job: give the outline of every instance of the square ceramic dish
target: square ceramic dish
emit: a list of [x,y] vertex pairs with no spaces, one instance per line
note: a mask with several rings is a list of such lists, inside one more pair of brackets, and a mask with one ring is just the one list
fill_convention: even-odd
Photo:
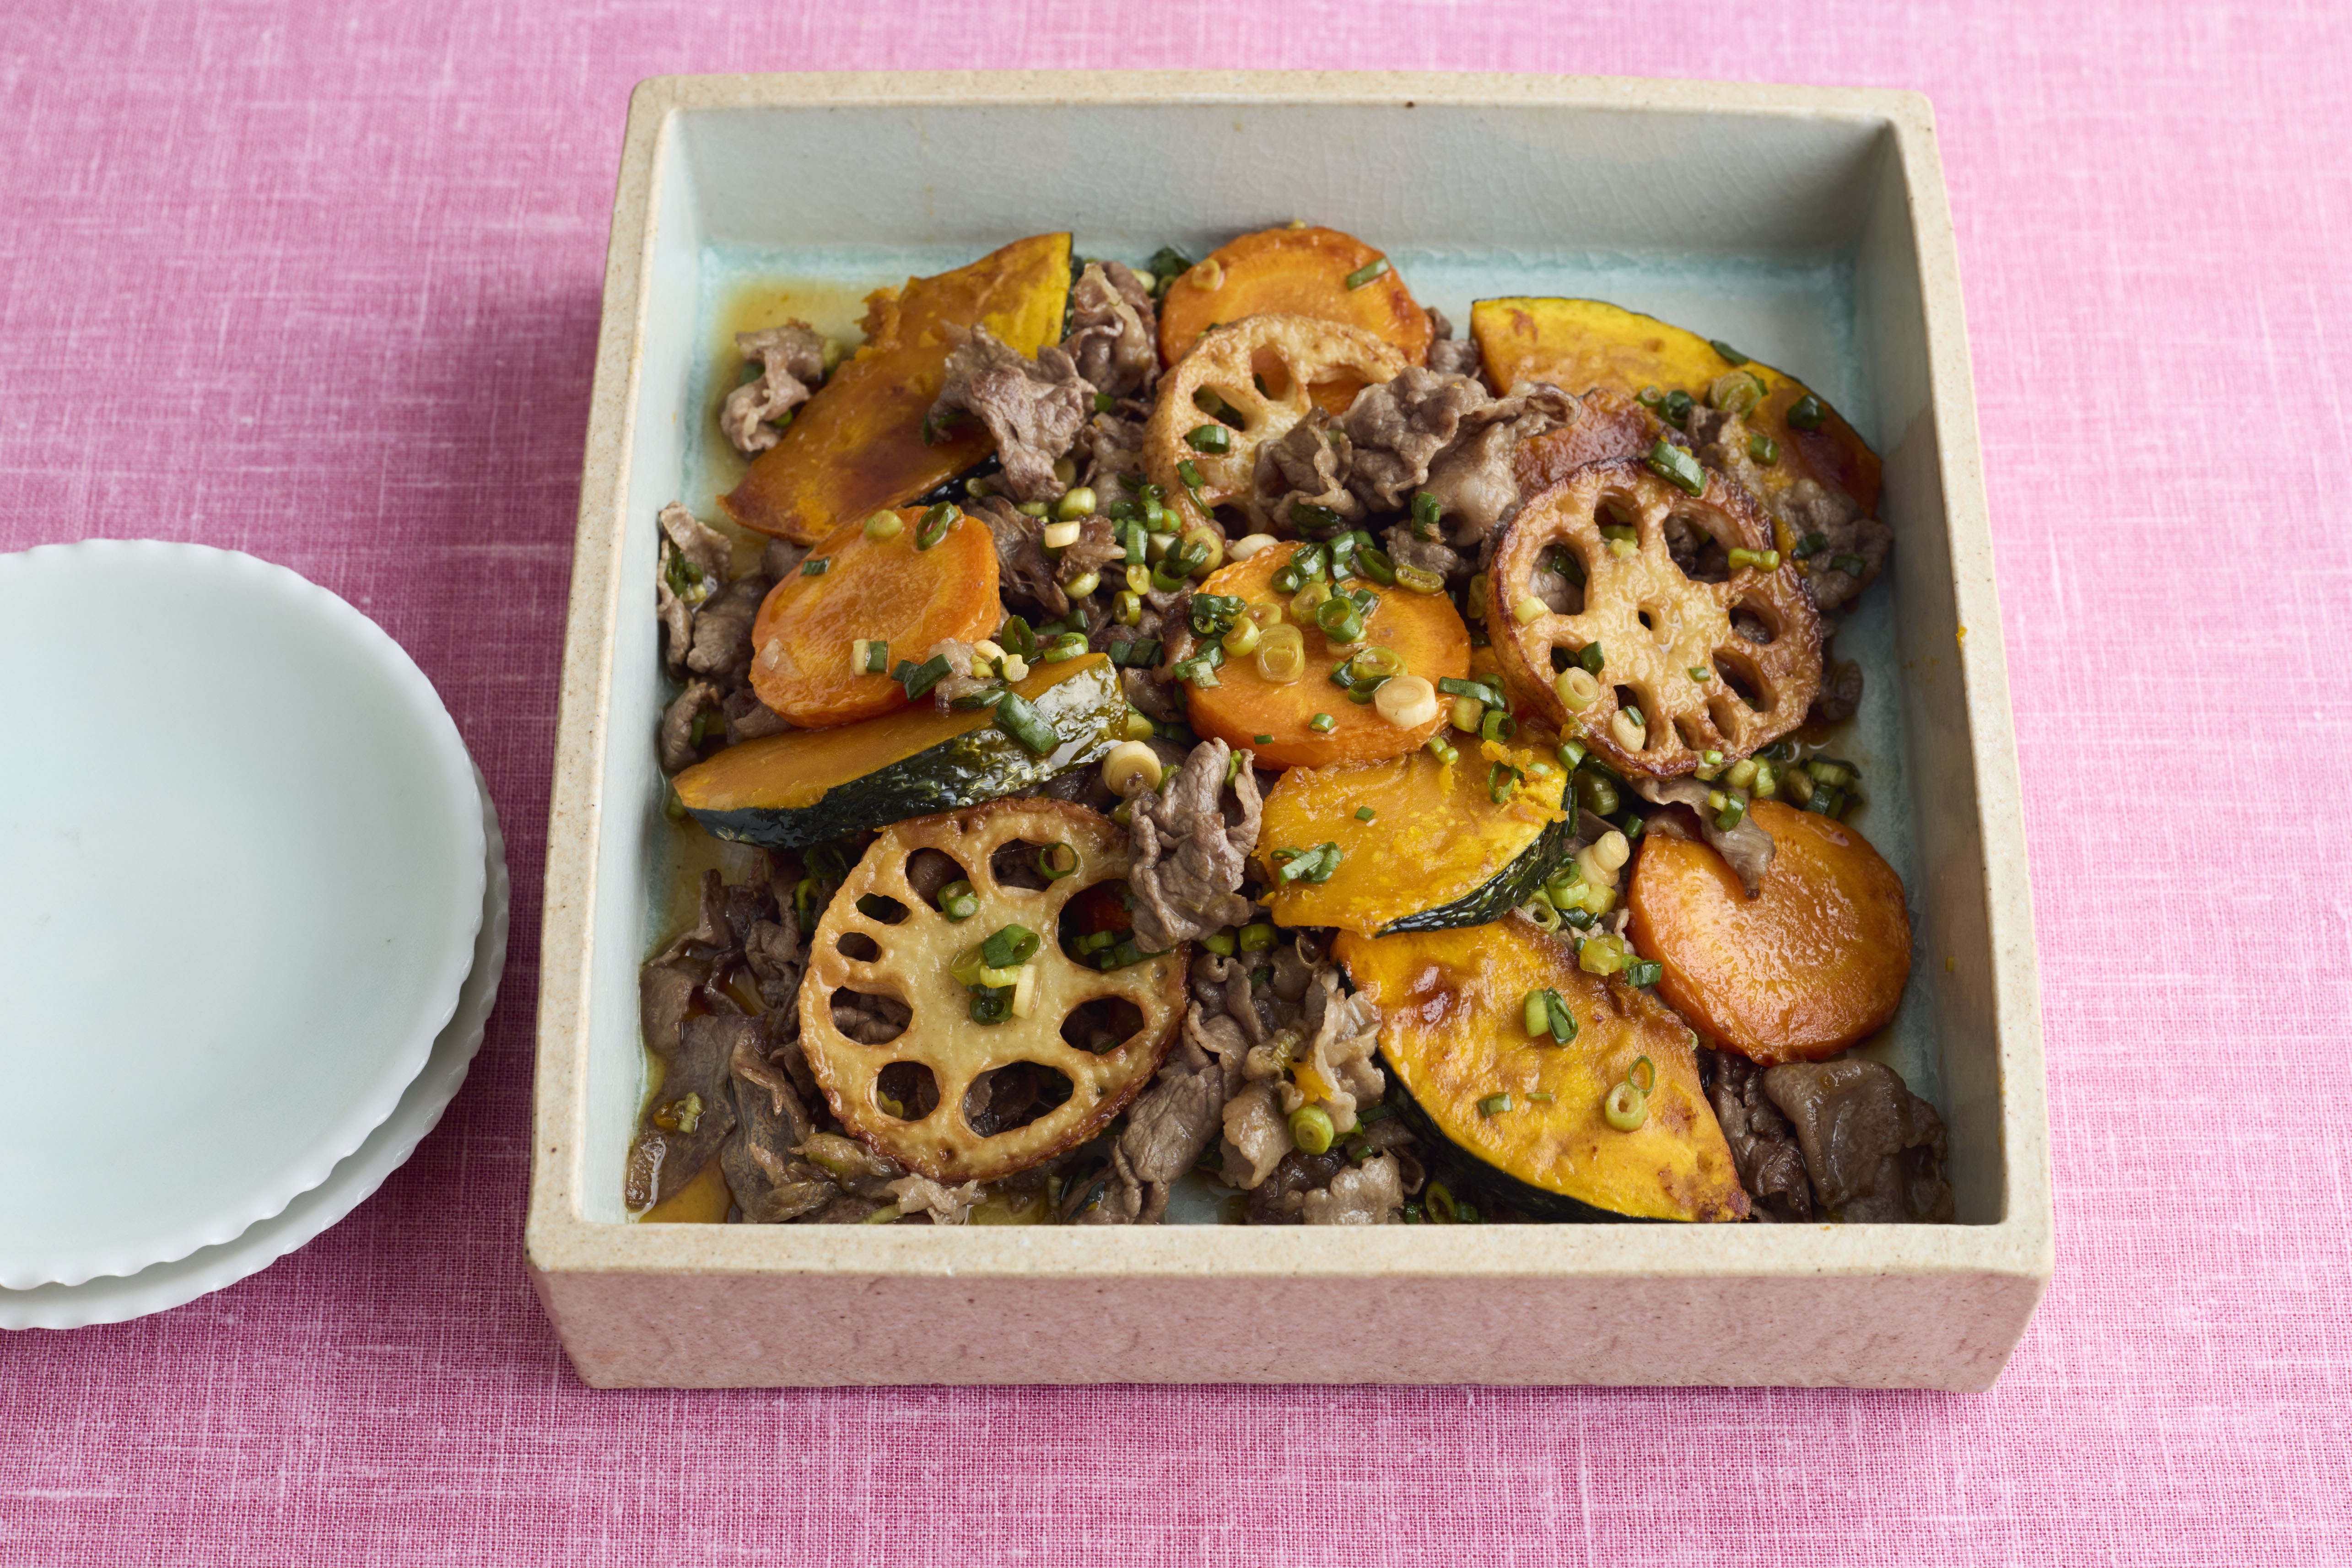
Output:
[[[1997,1377],[2049,1279],[2052,1253],[2046,1115],[2031,909],[2011,720],[1949,215],[1927,102],[1906,93],[1540,78],[1055,73],[662,78],[635,93],[616,199],[574,567],[550,831],[528,1252],[535,1284],[582,1377],[594,1385],[1153,1381],[1816,1384],[1985,1388]],[[708,515],[720,475],[708,412],[743,282],[775,277],[840,298],[971,259],[1023,234],[1071,228],[1079,254],[1139,258],[1170,241],[1192,250],[1297,214],[1361,235],[1391,254],[1419,298],[1465,323],[1473,298],[1510,293],[1594,296],[1690,326],[1806,378],[1883,453],[1894,568],[1839,641],[1866,669],[1868,700],[1850,745],[1872,782],[1864,828],[1906,877],[1918,958],[1901,1019],[1874,1049],[1939,1107],[1948,1125],[1958,1222],[1948,1227],[1575,1225],[1350,1229],[639,1226],[622,1209],[622,1171],[644,1088],[635,975],[664,920],[665,827],[651,737],[663,696],[652,612],[657,509],[678,497]],[[1289,1333],[1269,1324],[1377,1322],[1374,1335]]]

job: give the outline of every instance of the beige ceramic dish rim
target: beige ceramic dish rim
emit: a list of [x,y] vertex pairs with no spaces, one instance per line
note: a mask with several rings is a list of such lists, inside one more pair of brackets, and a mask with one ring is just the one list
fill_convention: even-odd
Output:
[[[2027,862],[2009,696],[1951,222],[1927,99],[1904,91],[1612,78],[1286,72],[944,72],[660,78],[642,82],[633,97],[615,205],[575,548],[549,826],[527,1258],[540,1273],[1103,1281],[1144,1278],[1582,1279],[2002,1275],[2046,1281],[2053,1261],[2045,1089]],[[1998,1223],[1956,1227],[1547,1226],[1257,1230],[1245,1228],[1003,1228],[649,1226],[588,1220],[581,1207],[596,862],[619,588],[618,560],[647,308],[642,264],[651,251],[653,170],[680,111],[778,104],[1010,106],[1251,103],[1721,110],[1886,124],[1910,182],[1930,354],[1929,381],[1962,640],[1957,654],[1972,724],[1998,1012],[2006,1210]]]

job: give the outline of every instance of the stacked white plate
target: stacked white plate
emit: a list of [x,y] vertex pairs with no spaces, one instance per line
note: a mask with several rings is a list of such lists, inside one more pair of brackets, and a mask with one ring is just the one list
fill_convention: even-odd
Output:
[[89,541],[0,557],[0,1328],[83,1326],[171,1308],[258,1271],[343,1218],[404,1162],[462,1083],[494,1000],[507,941],[508,884],[496,813],[453,723],[424,674],[373,621],[294,573],[240,554],[154,541]]

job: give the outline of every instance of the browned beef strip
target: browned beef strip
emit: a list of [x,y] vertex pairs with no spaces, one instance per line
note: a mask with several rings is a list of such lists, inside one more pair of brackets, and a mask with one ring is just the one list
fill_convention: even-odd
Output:
[[1252,1189],[1247,1209],[1250,1223],[1257,1225],[1303,1225],[1305,1202],[1307,1193],[1328,1187],[1333,1178],[1348,1167],[1345,1156],[1336,1148],[1318,1155],[1309,1155],[1294,1148],[1279,1160],[1270,1175]]
[[1849,1060],[1776,1065],[1763,1071],[1764,1092],[1794,1126],[1816,1197],[1824,1209],[1843,1222],[1949,1221],[1953,1214],[1953,1197],[1942,1171],[1948,1150],[1945,1130],[1934,1108],[1909,1092],[1898,1074],[1877,1061]]
[[1387,552],[1396,564],[1412,566],[1434,572],[1448,580],[1449,585],[1474,573],[1476,562],[1474,556],[1459,554],[1441,538],[1423,538],[1412,522],[1402,522],[1390,526],[1384,537]]
[[1404,1194],[1400,1161],[1388,1155],[1377,1155],[1360,1163],[1341,1166],[1322,1187],[1304,1193],[1299,1218],[1307,1225],[1379,1225],[1399,1222]]
[[1577,417],[1577,402],[1557,388],[1537,383],[1496,400],[1475,380],[1410,367],[1392,381],[1365,389],[1340,423],[1354,450],[1348,480],[1354,492],[1374,510],[1393,511],[1410,507],[1416,492],[1426,489],[1437,497],[1456,549],[1480,541],[1516,511],[1520,499],[1512,461],[1520,442],[1570,423]]
[[638,1137],[628,1164],[625,1196],[632,1208],[642,1210],[679,1191],[698,1175],[722,1145],[734,1125],[737,1111],[729,1085],[730,1067],[738,1041],[747,1038],[756,1044],[761,1030],[758,1019],[739,1013],[721,1015],[708,1014],[686,1019],[679,1032],[680,1047],[668,1060],[655,1109],[656,1117],[698,1101],[700,1107],[690,1126],[670,1130],[651,1124]]
[[990,497],[970,509],[989,527],[998,556],[1001,595],[1009,601],[1042,612],[1046,618],[1057,618],[1067,613],[1068,604],[1055,561],[1044,552],[1042,522],[1020,513],[1002,497]]
[[796,1160],[793,1151],[818,1130],[788,1075],[768,1060],[761,1039],[755,1035],[739,1039],[730,1063],[738,1123],[721,1151],[721,1166],[745,1223],[780,1223],[813,1212],[833,1199],[838,1189],[820,1173]]
[[782,538],[771,538],[763,548],[761,570],[772,582],[779,582],[802,567],[812,547]]
[[959,410],[979,417],[994,437],[1003,471],[997,482],[1021,501],[1045,500],[1062,492],[1053,471],[1055,462],[1069,451],[1093,411],[1093,388],[1079,374],[1068,353],[1058,346],[1048,347],[1033,361],[1002,341],[982,323],[950,355],[943,386],[931,413],[935,421]]
[[[1798,480],[1777,497],[1780,515],[1800,539],[1817,533],[1828,541],[1802,562],[1819,610],[1825,612],[1840,607],[1860,594],[1879,575],[1893,541],[1893,532],[1876,519],[1864,515],[1857,502],[1844,493],[1809,478]],[[1859,576],[1851,570],[1853,557],[1864,563]],[[1848,559],[1845,568],[1834,564],[1842,558]]]
[[1148,397],[1159,374],[1156,309],[1148,287],[1123,263],[1089,263],[1083,270],[1071,293],[1071,328],[1061,347],[1069,354],[1076,372],[1096,391],[1118,398]]
[[1442,311],[1431,307],[1428,310],[1433,335],[1427,357],[1428,368],[1438,374],[1454,374],[1475,378],[1482,375],[1482,360],[1475,340],[1455,340],[1452,323]]
[[1089,573],[1098,574],[1112,562],[1115,553],[1119,550],[1109,518],[1099,515],[1093,515],[1083,519],[1079,537],[1076,541],[1062,549],[1055,569],[1056,580],[1065,586]]
[[1807,715],[1807,723],[1828,725],[1842,723],[1853,716],[1858,708],[1864,688],[1864,673],[1858,662],[1848,660],[1830,661],[1824,671],[1821,685]]
[[1736,1053],[1713,1053],[1716,1075],[1709,1090],[1710,1100],[1732,1155],[1742,1186],[1754,1201],[1753,1211],[1759,1219],[1804,1223],[1814,1218],[1811,1190],[1803,1157],[1791,1125],[1764,1092],[1762,1071]]
[[682,693],[666,708],[657,734],[657,755],[665,774],[675,774],[698,761],[700,753],[692,737],[695,720],[705,712],[723,713],[719,686],[709,681],[691,679]]
[[1669,779],[1637,779],[1633,784],[1638,794],[1654,805],[1680,805],[1691,808],[1703,840],[1718,852],[1739,877],[1749,897],[1755,896],[1770,864],[1776,846],[1769,834],[1756,823],[1752,814],[1743,813],[1737,826],[1727,831],[1718,828],[1707,805],[1708,785],[1685,776]]
[[1113,1183],[1102,1204],[1084,1216],[1085,1222],[1155,1224],[1163,1217],[1173,1183],[1192,1168],[1221,1129],[1224,1093],[1223,1070],[1218,1059],[1201,1049],[1188,1032],[1128,1113],[1126,1126],[1112,1150]]
[[1183,721],[1186,711],[1180,686],[1174,681],[1162,678],[1158,670],[1127,668],[1118,672],[1122,691],[1130,706],[1159,722],[1171,724]]
[[[1251,905],[1237,894],[1259,831],[1260,803],[1255,773],[1245,758],[1229,787],[1224,780],[1231,752],[1221,739],[1199,744],[1163,793],[1135,795],[1130,825],[1133,851],[1129,883],[1135,895],[1134,925],[1137,943],[1149,951],[1164,951],[1247,918]],[[1229,824],[1223,803],[1229,789],[1236,802],[1236,820]]]
[[1364,517],[1364,505],[1347,486],[1351,447],[1326,411],[1317,407],[1280,439],[1262,446],[1253,481],[1255,497],[1266,517],[1298,528],[1301,525],[1289,510],[1295,503],[1326,508],[1352,522]]
[[726,716],[727,743],[732,745],[788,731],[793,727],[782,716],[768,707],[747,683],[728,690],[719,706]]
[[738,351],[745,361],[759,363],[761,374],[730,392],[719,415],[722,432],[737,449],[748,457],[774,446],[782,437],[769,423],[782,418],[809,399],[824,374],[822,338],[804,321],[791,320],[777,328],[735,335]]
[[770,587],[767,578],[755,573],[734,580],[704,602],[696,612],[687,665],[694,673],[713,677],[743,676],[750,669],[753,655],[751,638],[753,624]]

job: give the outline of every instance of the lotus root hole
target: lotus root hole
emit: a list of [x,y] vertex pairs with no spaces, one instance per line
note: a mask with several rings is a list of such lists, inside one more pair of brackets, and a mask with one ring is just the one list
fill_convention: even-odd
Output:
[[993,1137],[1029,1124],[1068,1101],[1075,1089],[1071,1079],[1059,1070],[1035,1062],[1021,1061],[988,1071],[976,1077],[963,1097],[961,1113],[968,1126],[980,1137]]
[[836,940],[837,950],[852,960],[863,963],[871,963],[880,959],[881,948],[872,937],[861,932],[849,931],[842,934]]
[[891,1043],[905,1032],[912,1012],[906,1003],[889,995],[865,993],[845,988],[835,991],[829,1000],[834,1026],[845,1038],[869,1046]]
[[[1114,879],[1095,884],[1078,893],[1065,904],[1059,916],[1056,936],[1063,954],[1086,969],[1093,969],[1103,946],[1102,936],[1128,925],[1126,911],[1129,888],[1125,879]],[[1080,951],[1078,941],[1091,936],[1092,944],[1087,951]]]
[[1771,606],[1762,600],[1751,597],[1740,601],[1732,611],[1731,622],[1734,632],[1755,645],[1769,646],[1779,636],[1778,617]]
[[1040,855],[1047,846],[1024,839],[1014,839],[1004,843],[992,852],[990,861],[990,874],[999,886],[1010,890],[1040,891],[1049,886],[1055,879],[1047,876],[1040,866]]
[[1076,1049],[1100,1056],[1117,1048],[1143,1030],[1146,1019],[1139,1007],[1120,997],[1102,997],[1085,1003],[1070,1011],[1061,1026],[1061,1037]]
[[875,1083],[876,1104],[886,1113],[906,1122],[919,1122],[928,1117],[938,1106],[940,1097],[937,1080],[931,1069],[919,1061],[899,1061],[886,1065],[877,1075]]
[[908,857],[905,866],[905,875],[911,889],[935,912],[940,909],[940,898],[941,890],[958,881],[971,882],[969,869],[945,852],[927,847],[916,851]]
[[[1761,680],[1758,672],[1744,662],[1719,655],[1715,662],[1716,673],[1737,699],[1755,714],[1765,713],[1770,706],[1761,695]],[[1729,733],[1732,727],[1718,718],[1717,723]]]

